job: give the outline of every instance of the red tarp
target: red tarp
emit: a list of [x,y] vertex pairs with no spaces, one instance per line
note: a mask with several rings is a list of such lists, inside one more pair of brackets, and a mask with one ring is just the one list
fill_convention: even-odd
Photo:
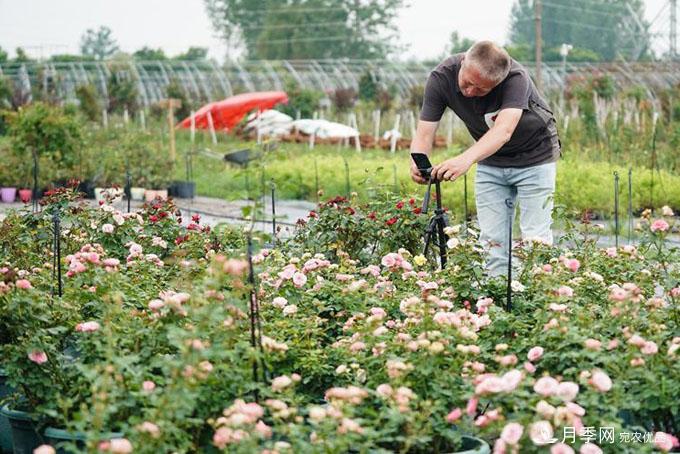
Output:
[[[262,111],[273,108],[276,104],[288,102],[288,97],[286,93],[281,91],[272,91],[268,92],[257,92],[240,94],[221,101],[210,103],[202,107],[194,114],[195,120],[195,127],[198,129],[209,129],[208,118],[207,112],[210,112],[215,130],[229,130],[239,123],[245,115],[254,110]],[[188,129],[191,127],[191,117],[187,117],[176,126]]]

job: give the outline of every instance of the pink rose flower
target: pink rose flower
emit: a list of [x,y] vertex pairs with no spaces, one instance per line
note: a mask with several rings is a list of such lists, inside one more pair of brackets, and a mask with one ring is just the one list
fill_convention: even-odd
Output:
[[294,264],[290,264],[285,266],[283,270],[278,274],[281,279],[286,280],[291,279],[296,272],[296,268]]
[[529,360],[533,362],[539,359],[540,359],[544,352],[544,351],[543,347],[537,346],[533,347],[529,351],[527,356]]
[[606,254],[610,257],[616,257],[618,254],[616,247],[610,247],[606,249]]
[[273,391],[278,392],[290,386],[293,382],[291,378],[287,376],[283,375],[285,376],[280,376],[273,379],[272,382],[271,387]]
[[570,270],[574,273],[578,271],[580,267],[580,262],[578,259],[572,258],[574,259],[565,259],[564,261],[564,265]]
[[376,389],[376,393],[385,398],[389,397],[392,395],[393,391],[392,387],[388,384],[380,384]]
[[25,290],[33,288],[32,287],[31,282],[25,279],[18,279],[15,284],[17,288]]
[[132,452],[133,448],[129,440],[122,438],[116,438],[110,440],[110,451],[115,454],[128,454]]
[[574,454],[574,450],[571,447],[566,444],[562,443],[557,443],[551,447],[550,452],[552,454]]
[[564,405],[570,413],[575,416],[584,416],[586,412],[584,408],[577,404],[572,402],[568,402]]
[[527,361],[524,364],[524,368],[528,373],[533,374],[536,370],[536,368],[531,362]]
[[224,272],[230,275],[236,276],[240,276],[245,273],[249,266],[248,262],[244,260],[236,259],[230,259],[225,261],[222,268]]
[[459,408],[455,408],[448,414],[446,418],[447,422],[452,423],[453,423],[457,421],[461,418],[463,413],[461,409]]
[[654,435],[654,443],[655,447],[662,451],[666,452],[670,451],[674,447],[679,445],[677,438],[670,434],[663,432],[658,431]]
[[652,341],[646,341],[642,347],[641,352],[646,355],[652,355],[657,353],[658,351],[658,347],[656,343]]
[[108,234],[109,234],[113,233],[114,229],[114,227],[112,224],[108,223],[107,223],[102,226],[102,232]]
[[589,350],[595,351],[599,351],[601,347],[601,342],[595,339],[587,339],[584,343],[585,348]]
[[304,274],[299,272],[295,272],[292,279],[295,286],[299,288],[305,285],[307,281],[307,276]]
[[158,299],[153,299],[155,300],[151,300],[148,304],[149,309],[153,311],[157,311],[161,309],[161,308],[165,306],[165,304],[162,300]]
[[517,423],[512,422],[507,424],[503,429],[501,433],[500,438],[506,443],[512,445],[516,445],[519,441],[523,433],[523,426]]
[[507,392],[511,392],[515,390],[522,381],[523,375],[520,370],[513,370],[504,374],[501,378],[502,382],[504,383],[503,387],[503,391]]
[[153,391],[154,390],[156,386],[154,382],[149,380],[147,380],[143,382],[142,387],[144,391],[149,392]]
[[273,432],[270,426],[266,425],[265,423],[260,420],[256,423],[255,430],[264,438],[269,438],[271,437]]
[[558,384],[557,396],[561,398],[564,402],[570,402],[575,399],[579,392],[579,385],[573,382],[566,381]]
[[539,446],[548,444],[552,442],[554,433],[550,422],[546,421],[539,421],[531,424],[529,431],[529,436],[531,440],[534,444]]
[[657,219],[651,224],[650,229],[653,232],[658,232],[656,231],[664,232],[668,230],[669,228],[669,223],[662,219]]
[[557,380],[549,376],[545,376],[537,380],[533,388],[535,392],[543,396],[548,396],[555,395],[559,388],[559,384]]
[[46,363],[48,359],[46,353],[42,351],[36,350],[34,350],[28,354],[28,358],[32,361],[37,364],[41,364]]
[[354,342],[354,343],[350,345],[349,350],[352,352],[357,352],[365,349],[366,347],[365,343],[360,341],[358,342]]
[[571,287],[563,285],[558,288],[557,293],[560,296],[568,297],[572,297],[574,293],[573,289]]
[[55,449],[52,446],[45,444],[39,446],[33,450],[33,454],[54,454],[56,453]]
[[272,303],[275,307],[282,308],[286,306],[288,302],[286,298],[282,297],[277,297],[273,299]]
[[640,367],[644,365],[645,364],[645,360],[642,358],[634,358],[630,360],[630,365],[633,367]]
[[151,435],[152,438],[158,438],[160,435],[160,429],[157,425],[153,423],[148,421],[144,421],[139,427],[140,432],[145,432]]
[[94,321],[90,321],[86,322],[80,323],[76,325],[75,330],[79,332],[94,332],[100,329],[100,325],[98,322]]
[[588,382],[598,391],[602,392],[606,392],[610,390],[612,386],[612,382],[609,376],[604,372],[600,370],[593,372],[592,376]]
[[476,413],[476,409],[478,404],[478,398],[476,397],[472,397],[468,402],[466,407],[466,411],[467,415],[472,416]]

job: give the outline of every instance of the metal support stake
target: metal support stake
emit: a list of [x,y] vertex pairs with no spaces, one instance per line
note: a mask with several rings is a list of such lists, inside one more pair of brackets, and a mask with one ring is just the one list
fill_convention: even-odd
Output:
[[614,209],[615,225],[615,245],[617,249],[619,245],[619,186],[619,175],[616,170],[614,173],[614,181],[615,203]]
[[53,276],[55,276],[57,282],[58,296],[62,297],[63,290],[62,286],[61,263],[61,252],[60,229],[60,220],[59,211],[55,210],[52,218],[53,224],[53,231],[54,235],[53,244]]
[[628,244],[631,244],[632,239],[633,219],[633,212],[632,189],[632,168],[629,168],[628,175]]
[[272,243],[275,247],[276,243],[276,220],[275,199],[276,201],[275,192],[275,186],[272,180],[271,187],[271,196],[272,218]]
[[504,201],[508,209],[508,255],[507,276],[506,309],[509,313],[512,309],[512,249],[514,212],[515,206],[513,200],[508,198]]

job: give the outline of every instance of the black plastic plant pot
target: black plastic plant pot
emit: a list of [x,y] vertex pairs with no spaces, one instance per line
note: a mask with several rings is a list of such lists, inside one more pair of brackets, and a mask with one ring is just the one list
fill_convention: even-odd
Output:
[[38,420],[35,414],[11,408],[7,403],[0,410],[0,414],[8,419],[10,424],[13,444],[13,450],[14,454],[32,454],[35,448],[43,444],[43,440],[37,429]]
[[176,198],[189,199],[195,197],[195,182],[187,181],[174,181],[170,186],[168,194]]
[[[9,453],[13,452],[13,447],[10,422],[4,414],[0,413],[0,452],[5,452]],[[6,383],[8,377],[4,369],[0,368],[0,402],[7,396],[13,393],[14,389]]]
[[[47,443],[56,448],[56,454],[67,454],[73,451],[71,451],[66,449],[65,445],[71,445],[75,444],[76,448],[85,453],[87,439],[85,433],[79,432],[70,432],[66,430],[52,427],[46,428],[44,433]],[[109,433],[105,435],[102,435],[101,439],[123,438],[123,433]]]
[[79,192],[83,193],[87,199],[94,199],[95,197],[95,187],[94,183],[90,180],[84,180],[79,183],[78,188],[77,188]]

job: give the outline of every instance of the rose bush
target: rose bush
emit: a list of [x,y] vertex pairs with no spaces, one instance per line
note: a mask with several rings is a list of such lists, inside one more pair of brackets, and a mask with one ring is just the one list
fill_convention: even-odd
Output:
[[[258,248],[253,259],[260,319],[250,319],[251,294],[242,233],[233,227],[204,228],[199,217],[183,220],[171,202],[155,201],[136,213],[121,213],[106,203],[96,208],[85,207],[66,190],[57,192],[41,214],[12,214],[3,221],[0,294],[0,319],[3,365],[27,405],[50,424],[85,433],[90,450],[129,452],[349,452],[454,452],[461,449],[465,433],[486,439],[496,452],[647,452],[673,449],[678,431],[680,390],[678,306],[680,276],[678,250],[664,240],[672,225],[672,218],[642,222],[643,241],[635,246],[598,249],[593,225],[574,226],[570,249],[527,239],[514,248],[520,262],[515,276],[512,313],[506,312],[504,280],[488,278],[482,269],[487,246],[479,243],[476,230],[454,225],[447,229],[448,267],[438,271],[434,258],[420,255],[424,217],[415,213],[418,203],[384,198],[365,208],[337,198],[323,204],[291,241],[275,249]],[[62,214],[64,296],[54,296],[51,213],[58,208]],[[106,432],[123,432],[124,439],[108,440]]]

